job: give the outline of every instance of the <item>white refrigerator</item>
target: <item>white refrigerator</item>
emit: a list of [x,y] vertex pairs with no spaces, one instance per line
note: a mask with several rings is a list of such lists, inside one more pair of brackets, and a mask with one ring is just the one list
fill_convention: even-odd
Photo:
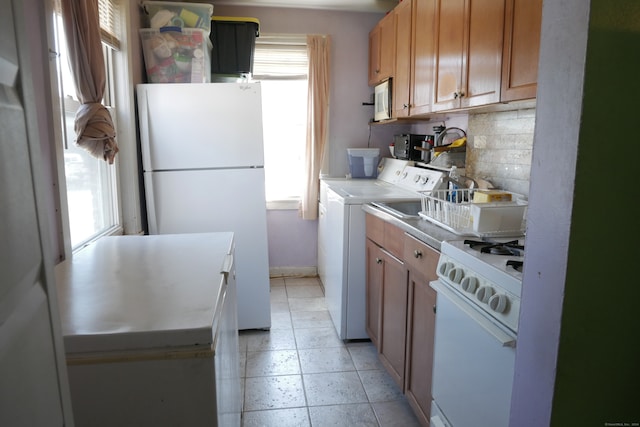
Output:
[[229,83],[175,84],[142,84],[137,86],[138,115],[149,234],[162,234],[233,231],[236,238],[236,270],[239,329],[270,329],[270,297],[264,167],[261,88],[259,83]]

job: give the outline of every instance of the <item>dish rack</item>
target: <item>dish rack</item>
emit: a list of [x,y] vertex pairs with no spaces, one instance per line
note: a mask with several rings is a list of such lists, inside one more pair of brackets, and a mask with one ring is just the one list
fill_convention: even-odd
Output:
[[525,234],[525,226],[526,210],[528,204],[523,195],[511,193],[512,202],[472,203],[474,189],[445,189],[422,192],[420,217],[458,235],[482,237],[519,236]]

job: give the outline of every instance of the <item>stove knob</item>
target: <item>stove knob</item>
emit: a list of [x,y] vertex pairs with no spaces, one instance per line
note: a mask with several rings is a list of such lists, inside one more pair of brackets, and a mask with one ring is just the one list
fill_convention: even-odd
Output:
[[476,293],[476,298],[481,302],[486,304],[489,300],[494,294],[495,293],[494,289],[489,286],[481,286]]
[[444,262],[439,266],[439,270],[438,271],[441,276],[448,276],[449,272],[454,268],[453,264],[448,262]]
[[491,297],[488,302],[489,307],[495,312],[499,313],[503,313],[507,310],[509,301],[506,295],[502,294],[496,294]]
[[478,280],[476,277],[468,276],[463,279],[461,283],[461,287],[464,291],[469,293],[474,294],[478,286]]
[[464,277],[464,271],[460,268],[452,268],[454,269],[450,270],[448,276],[451,281],[458,284],[461,282]]

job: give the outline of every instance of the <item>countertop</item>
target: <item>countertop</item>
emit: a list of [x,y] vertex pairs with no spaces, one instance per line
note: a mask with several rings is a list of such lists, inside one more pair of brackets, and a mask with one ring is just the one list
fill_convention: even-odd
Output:
[[393,215],[383,211],[376,207],[370,204],[364,204],[362,209],[366,212],[384,220],[398,227],[407,233],[437,250],[440,251],[442,241],[457,240],[462,240],[464,237],[452,233],[430,222],[419,217],[415,217],[399,218]]
[[104,237],[78,252],[55,268],[56,284],[66,354],[90,352],[148,349],[212,344],[213,337],[212,328],[216,318],[224,282],[223,267],[233,252],[233,232],[144,236],[122,236]]

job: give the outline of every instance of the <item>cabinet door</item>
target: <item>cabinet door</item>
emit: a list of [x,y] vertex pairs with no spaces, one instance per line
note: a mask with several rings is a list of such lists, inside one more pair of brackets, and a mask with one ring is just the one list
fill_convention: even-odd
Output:
[[466,0],[438,0],[436,7],[436,57],[434,81],[434,98],[433,111],[454,109],[460,107],[459,94],[461,90],[462,80],[463,53],[465,48],[465,28],[464,21]]
[[537,90],[537,79],[541,26],[542,0],[507,0],[506,4],[502,80],[501,101],[506,102],[510,101],[535,98]]
[[466,38],[467,48],[464,57],[462,77],[463,87],[459,95],[462,108],[492,104],[500,101],[504,19],[504,0],[468,0],[467,13],[466,19],[468,28]]
[[437,38],[435,82],[434,111],[473,107],[499,102],[501,82],[504,17],[504,0],[438,0],[436,11],[437,23]]
[[369,71],[368,82],[370,86],[372,86],[378,83],[378,75],[380,71],[380,26],[377,24],[369,34]]
[[381,248],[375,244],[372,240],[366,239],[366,330],[369,337],[378,350],[380,350],[380,343],[379,341],[380,331],[382,291],[383,269],[383,257]]
[[408,294],[407,285],[407,273],[404,263],[383,250],[382,315],[380,342],[380,354],[381,360],[389,373],[402,390],[404,387],[404,374],[405,362],[407,298]]
[[395,13],[392,11],[383,18],[380,22],[380,48],[379,81],[382,81],[393,76],[395,65],[395,37],[396,31],[395,22]]
[[409,270],[409,299],[407,354],[405,380],[405,394],[416,415],[423,425],[428,425],[430,417],[432,371],[434,338],[436,293],[429,285],[430,279],[423,275]]
[[413,5],[412,40],[412,49],[413,55],[411,69],[411,88],[410,111],[411,116],[419,115],[431,112],[431,107],[434,83],[435,41],[435,0],[418,0]]
[[372,86],[387,79],[393,75],[395,64],[395,17],[392,11],[379,21],[379,22],[369,34],[369,85]]
[[430,417],[432,370],[435,317],[434,308],[436,301],[436,292],[429,286],[429,282],[437,279],[436,270],[439,256],[439,252],[409,235],[405,235],[404,244],[404,260],[409,270],[408,285],[409,292],[408,299],[405,386],[405,394],[415,413],[423,425],[428,425]]
[[396,51],[395,69],[392,94],[393,94],[393,117],[409,117],[409,103],[411,64],[411,40],[412,28],[411,24],[412,18],[412,0],[405,0],[398,4],[394,10],[396,25],[395,47]]

